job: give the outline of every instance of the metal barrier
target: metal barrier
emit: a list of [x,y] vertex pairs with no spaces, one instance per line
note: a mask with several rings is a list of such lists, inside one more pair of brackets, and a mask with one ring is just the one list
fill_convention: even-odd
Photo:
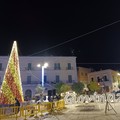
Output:
[[33,116],[38,117],[38,113],[40,115],[44,115],[42,114],[46,112],[50,113],[52,109],[61,110],[65,107],[65,103],[64,100],[58,100],[60,101],[50,102],[44,102],[39,104],[35,104],[27,105],[19,107],[15,106],[9,107],[4,107],[0,108],[0,120],[5,119],[15,118],[16,120],[20,117],[24,118],[24,120],[27,120],[28,117]]
[[54,103],[54,107],[56,110],[60,110],[64,108],[65,107],[65,103],[64,100],[60,100],[55,102]]
[[19,110],[20,112],[20,108],[18,106],[15,106],[11,107],[6,107],[0,108],[0,119],[4,119],[3,118],[5,119],[10,118],[17,118],[21,116]]

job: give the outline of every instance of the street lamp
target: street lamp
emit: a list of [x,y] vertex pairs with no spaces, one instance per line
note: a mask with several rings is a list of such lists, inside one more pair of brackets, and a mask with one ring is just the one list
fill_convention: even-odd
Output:
[[[44,63],[44,65],[42,67],[42,87],[44,87],[44,69],[48,67],[48,63]],[[39,65],[38,63],[37,67],[41,67],[40,63]]]
[[120,73],[117,73],[118,76],[120,76]]

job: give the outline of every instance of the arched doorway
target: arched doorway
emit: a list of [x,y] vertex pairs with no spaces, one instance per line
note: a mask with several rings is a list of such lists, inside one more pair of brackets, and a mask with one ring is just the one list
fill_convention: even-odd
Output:
[[25,99],[29,99],[27,100],[31,99],[32,95],[32,91],[29,89],[28,88],[25,92]]

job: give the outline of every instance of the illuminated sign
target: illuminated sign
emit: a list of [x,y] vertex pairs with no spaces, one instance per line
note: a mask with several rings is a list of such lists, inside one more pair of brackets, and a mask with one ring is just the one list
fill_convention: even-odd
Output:
[[81,95],[77,97],[78,96],[74,93],[67,93],[64,98],[65,102],[65,104],[70,104],[85,103],[95,102],[99,103],[97,102],[105,103],[106,101],[111,102],[120,102],[120,93],[117,93],[116,95],[112,93],[113,94],[108,93],[110,94],[102,94],[88,95]]

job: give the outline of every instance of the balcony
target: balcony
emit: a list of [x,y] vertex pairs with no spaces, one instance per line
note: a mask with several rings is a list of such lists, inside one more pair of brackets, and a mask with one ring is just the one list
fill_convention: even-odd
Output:
[[65,82],[68,84],[72,84],[73,82],[73,80],[69,80]]
[[25,67],[25,69],[23,69],[29,71],[30,70],[34,70],[34,68],[33,67],[29,68],[30,67]]
[[[21,83],[24,85],[32,85],[30,84],[34,85],[41,84],[43,83],[40,81],[30,81],[32,82],[28,81],[30,82],[24,81]],[[46,80],[45,84],[49,84],[48,80],[47,82]]]
[[73,67],[66,67],[66,70],[73,70]]
[[40,82],[38,81],[30,81],[32,82],[23,81],[22,84],[25,85],[32,85],[30,84],[35,85],[40,84]]

